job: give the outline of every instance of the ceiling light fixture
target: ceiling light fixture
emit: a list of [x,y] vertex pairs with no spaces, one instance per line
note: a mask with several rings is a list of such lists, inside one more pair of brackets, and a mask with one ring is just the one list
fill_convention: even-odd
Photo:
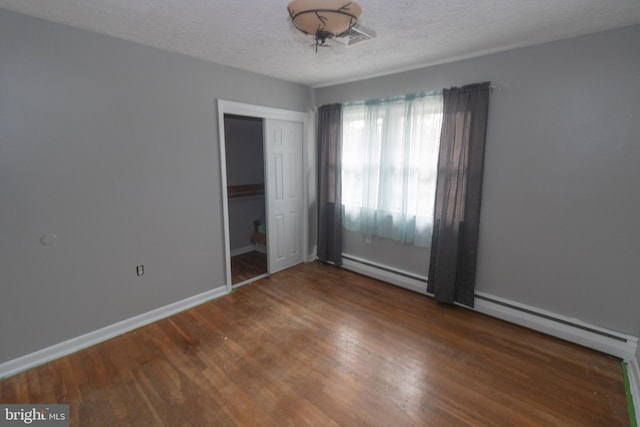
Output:
[[341,36],[350,30],[357,22],[362,11],[361,7],[356,3],[352,1],[338,0],[294,0],[289,3],[287,8],[293,24],[297,29],[306,34],[314,37],[317,51],[318,46],[323,46],[326,40]]

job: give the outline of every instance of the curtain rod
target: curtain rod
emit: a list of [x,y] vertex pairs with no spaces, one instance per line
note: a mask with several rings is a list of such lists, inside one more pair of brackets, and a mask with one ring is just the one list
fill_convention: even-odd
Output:
[[497,92],[501,92],[508,89],[509,87],[509,83],[505,82],[499,81],[498,82],[492,83],[490,84],[489,89],[492,91]]
[[[490,91],[499,93],[507,90],[511,85],[507,82],[498,81],[494,83],[491,83],[489,86]],[[350,101],[340,102],[344,105],[349,104],[353,104],[364,103],[368,100],[360,100],[356,101]],[[385,98],[381,99],[390,100],[399,98],[401,99],[409,94],[401,95]],[[432,95],[439,91],[432,91],[430,92],[419,92],[415,95]],[[318,106],[314,105],[313,110],[316,113],[318,109]]]

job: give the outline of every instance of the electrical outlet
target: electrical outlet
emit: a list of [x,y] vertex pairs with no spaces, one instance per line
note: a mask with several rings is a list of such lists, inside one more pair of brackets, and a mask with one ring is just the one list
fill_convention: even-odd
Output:
[[144,273],[144,265],[138,265],[136,268],[137,277],[138,276],[142,276]]

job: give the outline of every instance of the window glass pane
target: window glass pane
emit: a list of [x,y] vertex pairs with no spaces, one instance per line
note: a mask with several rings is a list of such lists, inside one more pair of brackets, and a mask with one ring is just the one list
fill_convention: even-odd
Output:
[[442,115],[442,98],[440,94],[343,106],[342,198],[344,209],[344,225],[350,230],[424,246],[430,242],[435,191],[437,161]]

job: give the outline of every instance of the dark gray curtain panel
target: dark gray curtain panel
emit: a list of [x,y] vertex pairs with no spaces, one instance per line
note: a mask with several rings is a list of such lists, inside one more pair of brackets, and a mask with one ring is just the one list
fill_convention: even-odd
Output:
[[490,83],[486,82],[443,90],[443,118],[438,166],[438,170],[434,216],[434,226],[428,282],[428,291],[434,294],[436,301],[451,304],[458,302],[473,308],[478,241],[485,145],[490,89]]
[[322,262],[331,262],[338,266],[342,265],[342,234],[341,155],[342,133],[342,107],[340,103],[320,107],[318,111],[317,139],[318,149],[318,247],[317,251],[318,259]]

